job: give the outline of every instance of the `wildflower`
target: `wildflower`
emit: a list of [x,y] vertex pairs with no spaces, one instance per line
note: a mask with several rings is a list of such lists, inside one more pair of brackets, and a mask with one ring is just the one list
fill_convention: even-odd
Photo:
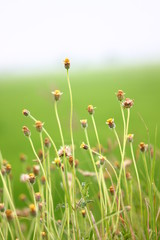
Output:
[[45,137],[44,144],[46,148],[50,148],[51,147],[51,143],[49,139],[50,138],[46,138]]
[[148,144],[146,144],[143,142],[142,141],[139,145],[140,151],[142,152],[146,152],[148,149]]
[[6,169],[3,167],[1,170],[2,175],[4,176],[6,173]]
[[20,158],[21,162],[25,162],[27,160],[27,156],[26,155],[22,153],[21,155],[20,153]]
[[118,100],[121,101],[125,98],[124,97],[125,93],[121,90],[118,90],[118,92],[116,94]]
[[22,112],[23,115],[25,116],[29,116],[30,114],[30,112],[26,109],[25,108]]
[[77,159],[75,159],[75,168],[77,168],[79,164],[79,160]]
[[5,211],[5,214],[7,218],[8,221],[11,221],[13,218],[13,214],[12,210],[8,209]]
[[45,176],[42,176],[41,179],[41,183],[43,186],[46,182],[46,180]]
[[43,203],[41,201],[38,205],[38,208],[41,213],[43,207]]
[[70,67],[70,61],[67,57],[64,61],[64,66],[66,70],[67,68],[67,71]]
[[132,177],[130,173],[131,172],[126,172],[126,178],[127,180],[131,180],[132,178]]
[[32,185],[33,184],[35,183],[35,179],[36,179],[34,174],[32,173],[30,173],[29,176],[29,181]]
[[26,168],[26,170],[29,174],[31,171],[31,166],[29,164]]
[[123,107],[126,108],[131,108],[133,106],[134,102],[132,99],[128,98],[126,98],[124,102],[122,104]]
[[24,134],[26,137],[30,137],[31,133],[29,129],[25,126],[23,126],[22,130]]
[[51,93],[54,95],[55,101],[61,100],[60,99],[60,98],[63,93],[58,90],[55,90],[55,91]]
[[43,160],[43,151],[40,149],[38,153],[38,156],[41,161]]
[[81,125],[83,128],[87,128],[88,126],[87,119],[82,119],[84,120],[80,120],[81,124]]
[[25,194],[20,194],[19,199],[24,202],[25,202],[27,198]]
[[9,164],[7,164],[5,168],[7,174],[9,174],[11,170],[11,165]]
[[35,198],[38,203],[41,199],[41,195],[40,192],[36,192],[38,193],[35,193]]
[[65,144],[64,149],[62,146],[58,151],[58,153],[59,157],[63,157],[65,155],[67,157],[71,156],[71,150],[70,146],[66,146]]
[[111,129],[116,127],[115,122],[114,124],[114,119],[113,118],[109,118],[106,122],[106,124],[110,127],[108,128],[112,128]]
[[57,221],[58,225],[61,225],[61,220],[59,218]]
[[5,166],[7,165],[8,161],[4,159],[3,160],[2,165]]
[[103,166],[105,159],[105,157],[103,156],[99,156],[101,166],[102,164]]
[[64,164],[62,162],[61,167],[61,168],[64,173]]
[[114,196],[115,190],[114,186],[110,186],[109,190],[112,196],[113,194]]
[[83,141],[82,144],[81,143],[80,148],[82,148],[86,150],[88,150],[88,148],[87,143],[86,145]]
[[116,161],[114,162],[115,168],[118,168],[119,170],[120,166],[118,161]]
[[21,174],[20,179],[21,182],[27,182],[29,179],[29,175],[27,174]]
[[85,218],[86,214],[85,208],[84,210],[83,208],[81,212],[83,217]]
[[61,160],[59,158],[55,158],[54,162],[56,165],[56,166],[60,167],[61,165]]
[[128,142],[132,143],[133,142],[134,134],[128,134],[127,138]]
[[90,115],[94,114],[94,111],[95,107],[92,106],[94,105],[88,105],[88,108],[87,109],[89,114],[92,114]]
[[35,124],[36,129],[38,132],[42,132],[43,126],[45,124],[40,121],[36,121]]
[[46,232],[42,231],[44,232],[41,232],[42,239],[45,239],[47,236]]
[[33,168],[33,172],[35,176],[38,176],[40,171],[40,166],[38,165],[34,165]]
[[34,204],[31,204],[29,205],[30,213],[32,216],[36,216],[36,208]]
[[0,203],[0,212],[4,212],[5,210],[5,208],[4,203]]

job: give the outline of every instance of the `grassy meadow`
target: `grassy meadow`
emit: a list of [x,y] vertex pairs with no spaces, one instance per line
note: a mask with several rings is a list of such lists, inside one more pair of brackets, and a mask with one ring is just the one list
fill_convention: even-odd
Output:
[[[134,141],[133,145],[137,158],[137,165],[139,170],[142,187],[147,188],[144,178],[144,171],[141,156],[138,156],[138,144],[142,141],[148,144],[148,133],[145,126],[149,129],[150,143],[157,148],[157,153],[155,179],[156,186],[160,189],[160,181],[159,177],[160,167],[160,157],[159,153],[160,143],[160,113],[159,109],[160,97],[160,65],[151,66],[133,67],[103,70],[83,71],[73,71],[70,68],[70,79],[72,87],[74,106],[74,111],[73,126],[75,146],[75,153],[76,157],[79,161],[79,168],[85,170],[93,170],[89,153],[80,148],[80,144],[85,140],[85,135],[80,123],[80,119],[88,119],[88,131],[90,142],[92,147],[96,146],[97,142],[91,119],[86,109],[89,103],[96,107],[94,115],[98,130],[100,142],[106,150],[106,156],[113,164],[116,160],[120,162],[119,151],[113,131],[109,129],[105,123],[108,118],[113,117],[115,121],[117,131],[121,141],[123,136],[123,125],[120,107],[115,94],[120,88],[127,94],[124,96],[134,99],[134,105],[131,111],[131,117],[129,127],[129,133],[134,133]],[[69,94],[66,76],[66,72],[62,69],[61,73],[56,73],[33,75],[1,75],[0,86],[0,148],[4,159],[8,160],[12,166],[13,182],[12,180],[14,198],[16,206],[22,207],[24,205],[18,198],[19,194],[27,192],[26,184],[19,182],[20,176],[26,166],[34,165],[32,159],[35,159],[28,140],[24,135],[22,131],[22,126],[25,125],[29,127],[34,144],[37,151],[41,148],[39,139],[39,135],[35,129],[34,124],[30,119],[26,118],[21,114],[24,108],[28,109],[35,118],[44,122],[45,127],[53,138],[58,148],[60,148],[61,144],[60,136],[54,110],[54,100],[51,92],[58,88],[63,94],[58,104],[58,110],[64,135],[65,144],[70,145],[71,143],[69,131],[69,123],[70,105]],[[52,180],[54,184],[54,198],[56,204],[62,201],[62,193],[59,175],[55,169],[52,174]],[[97,196],[98,190],[94,185],[94,179],[88,179],[86,176],[86,181],[90,181],[90,198],[94,200]],[[20,153],[24,153],[28,156],[26,164],[21,163],[19,157]],[[128,144],[126,158],[130,159],[131,156]],[[133,177],[135,176],[134,168],[132,163],[130,170]],[[53,150],[51,152],[51,158],[55,159],[55,154]],[[80,173],[77,173],[78,177],[84,181],[84,176],[82,177]],[[136,198],[136,192],[133,192],[133,199],[138,202]],[[155,145],[155,136],[157,126],[157,136]],[[150,167],[150,162],[148,162],[148,167]]]

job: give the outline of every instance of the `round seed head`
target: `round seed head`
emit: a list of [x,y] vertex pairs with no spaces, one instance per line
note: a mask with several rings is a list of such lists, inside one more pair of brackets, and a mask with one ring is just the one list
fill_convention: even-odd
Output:
[[92,106],[94,105],[88,105],[88,108],[87,109],[89,114],[92,114],[90,115],[94,114],[94,109],[96,109]]
[[87,128],[88,126],[87,119],[84,119],[80,120],[82,128]]
[[44,123],[43,123],[40,121],[36,121],[35,124],[36,129],[38,132],[42,132]]
[[67,71],[70,67],[70,61],[67,57],[64,61],[64,66],[66,70],[67,68]]
[[31,133],[29,129],[25,126],[23,126],[22,129],[23,132],[26,137],[32,136],[31,135]]

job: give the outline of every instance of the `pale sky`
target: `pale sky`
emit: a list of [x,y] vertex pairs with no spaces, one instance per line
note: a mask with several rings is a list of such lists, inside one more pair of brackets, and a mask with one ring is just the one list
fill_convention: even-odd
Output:
[[47,0],[0,0],[0,72],[5,71],[27,69],[42,69],[54,67],[58,67],[60,62],[67,56],[76,64],[81,63],[86,64],[90,63],[105,64],[111,60],[126,61],[150,61],[160,59],[160,0],[96,0],[83,0],[79,1],[73,0],[59,0],[55,1]]

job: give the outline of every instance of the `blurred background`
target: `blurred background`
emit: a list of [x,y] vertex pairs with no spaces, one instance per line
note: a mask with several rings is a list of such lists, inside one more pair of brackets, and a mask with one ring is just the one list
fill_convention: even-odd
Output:
[[[36,150],[40,149],[39,137],[31,121],[22,115],[22,111],[25,107],[30,110],[33,116],[45,123],[46,128],[54,139],[59,149],[61,145],[60,138],[53,107],[53,98],[50,92],[58,88],[64,93],[59,104],[59,112],[66,141],[66,144],[70,144],[69,127],[69,97],[66,74],[62,61],[67,57],[71,60],[70,78],[72,86],[74,102],[74,124],[76,151],[82,169],[90,168],[90,161],[87,154],[78,149],[85,137],[80,125],[80,118],[88,118],[89,124],[88,130],[92,146],[97,145],[91,121],[86,109],[90,103],[97,107],[95,115],[101,142],[106,149],[108,140],[115,141],[113,134],[105,125],[106,118],[114,117],[120,138],[123,132],[119,104],[116,99],[115,94],[119,89],[123,89],[127,97],[134,98],[135,104],[131,112],[130,132],[135,133],[135,151],[140,141],[148,141],[148,134],[146,126],[149,130],[151,144],[155,145],[155,133],[157,127],[157,139],[156,146],[159,147],[160,133],[159,127],[160,115],[158,107],[160,100],[160,33],[159,29],[160,17],[159,12],[160,4],[158,0],[149,1],[145,0],[97,1],[68,1],[30,0],[26,1],[18,0],[12,1],[7,0],[0,3],[0,31],[1,35],[0,42],[0,148],[4,158],[11,162],[15,179],[14,183],[17,195],[22,190],[23,184],[17,183],[22,169],[19,158],[20,153],[25,153],[28,157],[26,165],[31,165],[34,157],[28,141],[23,135],[21,130],[23,125],[27,125],[31,130]],[[160,166],[158,158],[156,166]],[[54,160],[54,153],[51,154]]]

